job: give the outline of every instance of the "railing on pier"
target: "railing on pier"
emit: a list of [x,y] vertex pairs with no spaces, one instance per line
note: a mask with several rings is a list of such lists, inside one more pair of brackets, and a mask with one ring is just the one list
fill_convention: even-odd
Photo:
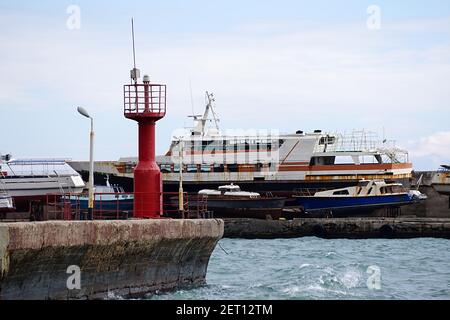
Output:
[[[121,220],[133,218],[134,198],[134,193],[94,193],[94,201],[93,205],[92,216],[89,216],[87,194],[76,194],[68,193],[66,194],[47,194],[46,204],[42,210],[36,210],[35,220]],[[185,219],[202,218],[212,218],[212,214],[208,211],[206,198],[196,195],[183,194],[183,210],[179,210],[179,193],[175,192],[164,192],[157,195],[163,198],[161,212],[160,210],[159,215],[164,218],[181,218]],[[142,203],[137,205],[146,208],[146,203]]]

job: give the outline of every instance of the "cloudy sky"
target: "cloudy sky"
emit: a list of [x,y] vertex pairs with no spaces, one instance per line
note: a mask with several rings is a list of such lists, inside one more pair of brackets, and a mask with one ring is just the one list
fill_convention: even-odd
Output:
[[130,17],[135,19],[138,67],[154,81],[168,84],[168,115],[157,124],[157,154],[167,150],[173,130],[192,124],[185,116],[203,111],[205,90],[214,92],[222,129],[276,129],[288,133],[299,129],[347,132],[358,129],[375,131],[397,141],[397,145],[408,150],[416,169],[436,169],[439,165],[450,161],[450,0],[409,1],[322,1],[279,0],[275,1],[199,1],[100,1],[0,1],[0,71],[1,153],[11,153],[16,157],[58,157],[87,160],[89,122],[76,113],[76,106],[84,106],[95,118],[97,160],[110,160],[137,154],[136,124],[122,116],[122,85],[129,82],[129,70],[132,66],[130,31]]

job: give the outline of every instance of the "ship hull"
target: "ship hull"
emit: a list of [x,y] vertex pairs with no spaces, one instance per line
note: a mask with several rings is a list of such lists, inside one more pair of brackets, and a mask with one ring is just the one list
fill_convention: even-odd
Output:
[[443,195],[447,195],[450,196],[450,183],[446,184],[433,183],[432,186],[435,190],[437,192]]
[[[129,200],[130,199],[124,200],[100,200],[96,199],[94,202],[94,209],[100,212],[115,211],[113,212],[120,211],[133,211],[133,199]],[[82,210],[88,210],[88,199],[74,200],[70,200],[72,207]]]
[[[274,198],[232,198],[208,196],[205,200],[206,202],[207,210],[213,213],[214,218],[243,218],[266,219],[272,219],[276,220],[281,217],[286,198],[272,197]],[[190,208],[194,209],[198,207],[197,201],[189,201]],[[178,203],[177,198],[174,202]]]
[[84,187],[84,183],[75,180],[75,181],[70,177],[50,178],[8,178],[2,179],[1,183],[3,183],[4,188],[13,199],[16,207],[16,211],[25,212],[30,210],[30,201],[39,201],[45,203],[50,199],[54,200],[54,196],[49,198],[47,195],[57,195],[63,193],[61,192],[81,193]]
[[303,196],[294,196],[298,205],[307,212],[322,211],[330,210],[333,212],[359,212],[364,213],[376,210],[382,208],[397,207],[410,204],[412,203],[411,199],[408,194],[395,194],[397,195],[374,196],[344,197],[325,197]]

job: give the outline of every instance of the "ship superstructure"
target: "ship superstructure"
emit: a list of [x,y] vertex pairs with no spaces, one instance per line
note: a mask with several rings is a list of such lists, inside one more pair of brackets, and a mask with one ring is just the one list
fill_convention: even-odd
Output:
[[[166,155],[157,158],[165,182],[178,182],[180,174],[180,149],[182,150],[183,176],[184,183],[226,183],[233,182],[241,184],[254,182],[263,183],[286,183],[309,182],[344,181],[366,179],[381,179],[396,180],[407,179],[411,176],[412,168],[407,151],[397,148],[393,142],[379,141],[374,133],[363,131],[355,131],[349,134],[325,133],[320,130],[309,133],[298,131],[293,134],[280,134],[276,132],[244,132],[244,134],[223,133],[219,132],[217,115],[214,111],[212,97],[207,93],[208,101],[204,117],[195,116],[193,128],[185,135],[173,138],[170,148]],[[209,114],[214,115],[214,126],[210,129],[207,124]],[[275,185],[272,190],[278,190]]]

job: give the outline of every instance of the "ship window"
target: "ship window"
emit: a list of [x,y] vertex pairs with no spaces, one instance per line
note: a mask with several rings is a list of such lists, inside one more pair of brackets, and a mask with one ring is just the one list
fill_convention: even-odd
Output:
[[219,165],[215,164],[217,165],[214,165],[214,172],[222,172],[226,171],[223,169],[225,169],[223,164]]
[[209,149],[210,149],[210,145],[214,142],[212,141],[208,141],[204,140],[203,142],[202,140],[202,151],[203,151],[208,148]]
[[236,164],[228,164],[227,167],[229,172],[238,172],[238,165]]
[[393,192],[396,193],[401,193],[406,192],[405,188],[401,186],[393,186],[392,189]]
[[125,173],[133,173],[134,169],[134,165],[132,164],[127,164],[129,163],[125,164]]
[[370,181],[366,180],[367,181],[359,181],[359,186],[367,186],[368,185]]
[[187,165],[186,168],[186,172],[190,173],[197,172],[197,165],[195,165],[189,164],[191,165]]
[[201,172],[211,172],[211,166],[209,165],[201,165]]
[[373,187],[372,187],[368,190],[367,195],[370,195],[372,191]]
[[336,137],[330,136],[325,136],[327,137],[322,137],[319,142],[319,145],[332,144],[334,144],[336,139],[334,138]]
[[355,163],[352,157],[350,156],[337,156],[335,159],[334,164],[355,164]]
[[310,163],[311,166],[316,165],[331,165],[335,164],[335,157],[333,156],[329,156],[331,157],[312,157]]
[[166,164],[161,164],[160,167],[162,173],[170,173],[171,171],[171,165],[169,164],[170,165]]
[[349,195],[349,194],[348,190],[339,190],[341,191],[336,191],[332,194],[335,195]]

